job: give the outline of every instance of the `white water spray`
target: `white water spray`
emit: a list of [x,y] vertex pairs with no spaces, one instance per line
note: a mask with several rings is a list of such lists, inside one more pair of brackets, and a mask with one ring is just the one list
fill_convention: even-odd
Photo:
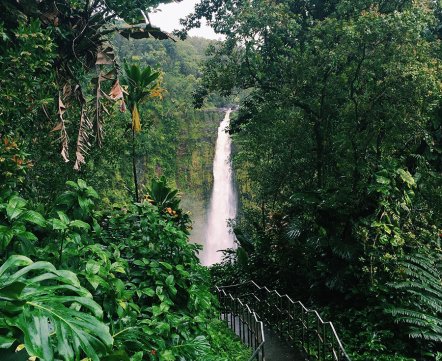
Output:
[[213,168],[214,183],[211,197],[207,223],[204,250],[201,255],[201,260],[202,264],[207,266],[221,261],[222,257],[222,253],[216,251],[234,247],[234,235],[230,233],[227,221],[236,217],[237,209],[237,202],[233,179],[233,171],[231,161],[231,140],[230,136],[226,131],[230,121],[230,116],[231,110],[229,109],[226,114],[218,129],[218,138],[217,138]]

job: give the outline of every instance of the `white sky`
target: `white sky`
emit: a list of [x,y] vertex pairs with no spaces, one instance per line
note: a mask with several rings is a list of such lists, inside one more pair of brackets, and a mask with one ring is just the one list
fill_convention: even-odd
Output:
[[[163,4],[158,8],[162,10],[155,13],[149,13],[149,17],[153,25],[167,32],[171,32],[176,29],[180,29],[181,27],[179,23],[180,18],[184,18],[194,10],[194,6],[199,0],[183,0],[178,3]],[[206,25],[203,19],[201,28],[197,29],[192,29],[189,33],[190,36],[198,36],[211,39],[219,39],[222,37],[214,33],[214,32],[210,27]]]

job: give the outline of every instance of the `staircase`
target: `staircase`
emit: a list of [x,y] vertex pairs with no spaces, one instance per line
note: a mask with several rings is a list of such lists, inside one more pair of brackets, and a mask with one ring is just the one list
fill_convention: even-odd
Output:
[[249,361],[302,361],[306,360],[313,361],[351,361],[340,340],[332,323],[323,321],[317,311],[308,309],[299,301],[294,301],[287,295],[280,295],[277,291],[259,286],[253,281],[240,284],[216,287],[218,297],[221,309],[221,319],[225,320],[228,326],[238,335],[242,342],[252,349],[253,353]]

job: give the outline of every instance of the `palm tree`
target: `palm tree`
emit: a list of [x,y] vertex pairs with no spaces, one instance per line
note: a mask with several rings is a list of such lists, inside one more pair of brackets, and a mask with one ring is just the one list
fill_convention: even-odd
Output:
[[127,104],[132,116],[132,156],[134,185],[134,198],[137,203],[139,200],[138,185],[138,181],[136,168],[135,147],[135,134],[141,132],[141,123],[139,111],[139,105],[155,93],[155,90],[158,89],[159,85],[158,79],[161,73],[153,70],[149,65],[143,69],[141,69],[136,65],[129,66],[126,62],[124,65],[125,76],[125,81],[127,85],[127,92],[126,94]]

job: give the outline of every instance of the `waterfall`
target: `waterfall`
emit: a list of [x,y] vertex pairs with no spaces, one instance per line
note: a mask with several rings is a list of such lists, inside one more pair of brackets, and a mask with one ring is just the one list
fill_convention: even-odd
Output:
[[210,265],[220,262],[222,258],[222,253],[216,251],[234,247],[234,235],[230,233],[227,221],[236,217],[237,209],[237,201],[233,178],[233,171],[231,161],[231,140],[230,136],[226,131],[230,121],[231,108],[226,113],[218,129],[218,134],[213,165],[213,171],[214,183],[209,207],[204,250],[201,255],[201,261],[203,265]]

